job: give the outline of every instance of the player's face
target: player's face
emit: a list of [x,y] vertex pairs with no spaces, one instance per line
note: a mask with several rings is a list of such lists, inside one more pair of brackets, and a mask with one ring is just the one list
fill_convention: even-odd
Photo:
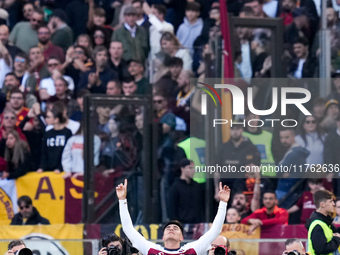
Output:
[[165,229],[163,235],[163,241],[172,240],[170,239],[177,241],[182,241],[183,239],[182,231],[181,230],[178,226],[174,224],[169,224]]

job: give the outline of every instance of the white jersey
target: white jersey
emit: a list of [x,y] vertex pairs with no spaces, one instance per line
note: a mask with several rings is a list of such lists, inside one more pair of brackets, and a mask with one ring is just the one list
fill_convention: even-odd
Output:
[[149,241],[144,238],[133,226],[128,210],[127,204],[127,200],[119,200],[119,204],[120,216],[123,230],[126,235],[131,241],[134,247],[138,249],[143,255],[199,255],[207,251],[212,243],[220,233],[225,219],[227,203],[222,201],[220,201],[217,214],[211,227],[205,234],[196,241],[188,243],[175,250],[171,249],[167,249],[159,245]]

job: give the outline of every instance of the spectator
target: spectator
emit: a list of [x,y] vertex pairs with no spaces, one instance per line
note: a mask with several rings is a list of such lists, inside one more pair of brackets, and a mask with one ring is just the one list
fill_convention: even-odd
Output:
[[[302,166],[306,163],[306,159],[309,154],[309,151],[302,147],[297,144],[295,140],[295,130],[292,128],[287,128],[280,131],[280,141],[283,147],[287,150],[285,154],[281,160],[278,164],[278,166],[287,166],[289,167],[294,166],[299,167],[297,166]],[[298,180],[299,179],[293,178],[289,178],[291,173],[284,173],[281,179],[279,179],[276,194],[278,200],[282,199],[285,196]]]
[[[59,101],[55,101],[51,106],[50,110],[56,112],[56,113],[63,112],[63,116],[65,120],[65,122],[66,128],[70,129],[73,135],[76,134],[80,126],[80,123],[71,119],[68,118],[67,108],[64,103],[65,102]],[[54,128],[53,127],[54,119],[51,124],[47,125],[45,130],[46,132]]]
[[[340,130],[340,115],[337,116],[336,123],[337,129],[330,132],[326,138],[324,145],[324,154],[323,152],[324,160],[324,164],[328,164],[330,166],[335,166],[340,163],[340,159],[337,153],[336,153],[339,147],[340,149],[340,134],[339,136]],[[340,196],[340,182],[338,178],[334,178],[333,181],[334,194],[337,196]]]
[[115,96],[116,95],[121,95],[122,93],[122,87],[121,83],[117,80],[112,80],[107,83],[107,85],[106,94],[109,95]]
[[80,122],[82,121],[82,117],[84,109],[84,103],[83,101],[85,96],[90,94],[89,90],[85,89],[81,89],[77,92],[76,99],[78,104],[79,110],[73,113],[70,117],[70,119],[76,121]]
[[143,27],[148,33],[151,25],[152,25],[150,22],[150,18],[148,17],[149,13],[146,12],[144,8],[145,2],[142,0],[132,0],[131,5],[135,8],[137,13],[136,16],[136,23],[137,25]]
[[308,246],[310,254],[326,254],[330,253],[337,252],[340,244],[340,235],[337,228],[332,224],[333,219],[330,215],[334,213],[335,206],[334,199],[334,195],[330,191],[324,190],[316,191],[313,197],[315,205],[317,209],[312,214],[310,218],[305,225],[308,230]]
[[32,205],[32,201],[30,197],[26,196],[22,196],[18,199],[17,203],[19,207],[19,213],[15,214],[11,221],[10,225],[34,225],[41,224],[46,225],[50,224],[49,220],[41,216],[36,208]]
[[93,64],[89,57],[89,53],[87,51],[84,47],[79,45],[74,45],[76,46],[71,46],[67,51],[66,56],[66,60],[62,66],[62,69],[65,70],[65,75],[66,75],[70,76],[73,80],[76,87],[75,90],[76,93],[78,89],[78,85],[82,74],[90,69]]
[[95,64],[91,69],[83,74],[78,85],[78,89],[85,88],[89,89],[91,93],[98,93],[105,94],[107,82],[113,79],[117,79],[118,77],[117,73],[107,67],[108,59],[108,54],[107,49],[103,46],[97,46],[94,50],[93,54],[94,58]]
[[42,49],[44,58],[45,58],[46,64],[48,59],[52,56],[56,57],[58,59],[63,63],[65,60],[65,55],[63,49],[58,46],[54,45],[50,40],[51,35],[50,30],[47,26],[40,26],[38,30],[38,39],[39,43],[38,46]]
[[54,171],[55,173],[59,173],[63,171],[61,161],[62,157],[62,153],[67,141],[72,135],[71,130],[66,127],[66,123],[67,119],[64,116],[63,108],[53,106],[52,111],[47,111],[46,116],[52,119],[53,129],[46,131],[43,137],[42,148],[42,152],[40,166],[36,173],[40,173],[46,171]]
[[77,38],[75,42],[75,45],[79,45],[85,48],[88,52],[88,53],[92,53],[93,49],[93,48],[90,36],[86,34],[80,34]]
[[258,18],[263,18],[268,16],[263,12],[263,6],[261,1],[259,0],[246,0],[244,4],[245,7],[251,7],[253,11],[255,17]]
[[161,40],[162,33],[167,32],[174,33],[174,28],[172,24],[165,21],[166,9],[167,8],[163,5],[159,4],[153,4],[151,8],[149,6],[146,1],[145,3],[144,1],[143,6],[144,12],[148,15],[151,25],[149,29],[150,54],[151,59],[155,58],[157,53],[161,51],[160,38]]
[[22,52],[18,47],[11,45],[10,45],[8,40],[9,36],[9,28],[5,25],[0,25],[0,39],[1,43],[5,46],[9,53],[13,61],[15,59],[15,55],[20,52]]
[[126,61],[123,58],[124,47],[122,43],[118,41],[113,41],[110,43],[109,54],[110,52],[109,67],[118,73],[119,80],[122,81],[125,77],[130,76],[129,72],[128,71],[128,65]]
[[176,36],[169,32],[164,32],[160,40],[162,51],[172,57],[177,57],[182,59],[183,63],[183,69],[186,70],[192,70],[192,62],[193,62],[192,58],[189,53],[187,49],[181,49],[181,46]]
[[[260,118],[258,115],[254,114],[247,110],[246,115],[246,122],[248,123],[249,120],[251,120],[252,125],[247,125],[242,135],[250,140],[257,148],[260,153],[261,159],[261,164],[264,165],[273,165],[275,164],[272,152],[272,142],[273,134],[270,132],[259,127],[259,121],[253,121],[255,120],[259,120]],[[262,174],[266,175],[268,174],[264,173]],[[269,172],[268,175],[272,175]]]
[[301,241],[302,240],[300,240],[296,238],[289,238],[291,239],[287,239],[285,243],[285,251],[281,254],[286,255],[292,253],[297,253],[303,255],[309,254],[310,253],[306,253],[305,249]]
[[31,17],[33,14],[34,9],[34,5],[32,3],[28,2],[29,3],[24,4],[22,11],[23,12],[24,20],[26,21],[30,21]]
[[30,65],[29,72],[33,74],[34,75],[31,75],[30,79],[33,79],[28,83],[31,85],[27,85],[27,90],[30,90],[27,92],[34,93],[38,90],[38,86],[41,80],[50,76],[49,69],[48,71],[47,65],[45,62],[44,56],[43,56],[41,48],[37,46],[33,46],[29,51],[29,55]]
[[233,255],[237,253],[233,251],[230,251],[230,243],[228,239],[224,236],[220,235],[212,242],[210,250],[209,249],[208,255],[214,255],[215,253],[215,249],[218,248],[223,248],[225,250],[225,254],[228,255]]
[[149,48],[148,43],[148,37],[147,33],[143,27],[139,27],[136,23],[137,16],[137,12],[135,8],[129,5],[124,11],[124,17],[125,21],[123,27],[117,29],[113,34],[111,41],[120,41],[124,45],[124,49],[123,58],[127,60],[133,59],[137,59],[143,62],[146,60]]
[[2,92],[6,94],[6,100],[9,100],[11,92],[15,90],[19,89],[20,85],[20,82],[18,78],[15,74],[11,72],[12,73],[8,73],[5,75],[4,84],[4,85],[1,90],[2,90]]
[[123,247],[125,247],[125,245],[124,240],[114,233],[111,234],[107,236],[108,237],[103,238],[101,243],[103,248],[102,247],[98,254],[99,255],[107,255],[108,253],[108,248],[113,246],[117,248],[118,252],[117,251],[117,255],[128,255],[124,253],[123,252]]
[[239,222],[241,219],[241,217],[239,213],[236,208],[231,207],[231,208],[228,209],[227,212],[226,220],[228,224],[232,224],[239,223]]
[[231,207],[237,210],[241,220],[250,215],[253,212],[250,210],[250,206],[247,204],[246,195],[242,192],[244,191],[239,191],[235,193],[234,194]]
[[316,208],[314,203],[313,200],[313,196],[316,191],[323,190],[324,188],[322,185],[322,179],[308,179],[307,183],[310,190],[303,193],[297,203],[287,210],[289,214],[293,213],[299,210],[301,210],[300,224],[305,224],[307,220],[308,219],[309,219],[312,213]]
[[282,14],[279,16],[283,19],[285,27],[286,26],[292,24],[293,20],[293,17],[292,12],[296,7],[297,0],[284,0],[281,2],[281,6]]
[[21,131],[19,127],[16,126],[17,119],[16,116],[15,112],[7,110],[4,110],[3,115],[2,121],[1,122],[0,135],[0,139],[4,138],[7,139],[7,137],[10,131],[14,130],[18,132],[21,140],[27,141],[26,137],[25,136]]
[[7,255],[11,255],[15,254],[20,250],[24,248],[26,248],[26,246],[24,242],[23,241],[18,239],[19,240],[14,240],[9,243],[8,245],[8,249],[6,253],[4,254]]
[[[221,149],[222,153],[220,159],[221,165],[228,165],[236,167],[238,169],[248,161],[252,161],[256,165],[260,165],[260,155],[255,145],[246,137],[242,136],[243,130],[243,126],[239,124],[240,125],[233,125],[230,129],[230,138],[228,142],[223,144]],[[233,181],[228,178],[223,180],[229,182]],[[216,196],[217,188],[215,184],[215,194]],[[232,120],[234,123],[239,121]]]
[[96,30],[98,29],[102,32],[106,39],[110,40],[113,31],[112,27],[108,25],[105,25],[106,21],[106,13],[104,8],[98,7],[94,8],[94,1],[89,1],[89,11],[88,15],[89,19],[88,18],[87,26],[89,34],[93,34],[94,36]]
[[237,27],[236,30],[241,49],[241,56],[242,56],[241,60],[239,64],[236,64],[237,69],[239,70],[242,78],[250,79],[253,75],[252,70],[252,61],[251,56],[255,53],[252,51],[250,43],[252,35],[252,31],[249,28],[245,27]]
[[324,116],[325,109],[326,99],[325,99],[321,97],[317,97],[313,100],[312,111],[312,115],[315,117],[319,124],[322,120]]
[[47,63],[49,72],[51,76],[47,78],[42,79],[39,85],[39,95],[41,100],[48,100],[50,97],[55,95],[56,93],[55,81],[59,78],[62,78],[67,81],[69,90],[73,91],[75,86],[72,78],[68,76],[62,74],[62,68],[61,61],[57,58],[53,56],[48,59]]
[[338,116],[340,111],[339,107],[339,103],[337,100],[331,99],[327,101],[324,106],[325,110],[324,111],[324,115],[322,120],[320,124],[320,127],[328,133],[334,130],[337,126],[336,122],[337,116]]
[[298,78],[311,78],[315,77],[316,73],[316,66],[317,68],[316,58],[310,53],[309,52],[308,46],[308,42],[305,38],[299,37],[294,41],[293,46],[293,50],[296,57],[293,59],[289,67],[289,74],[291,77]]
[[30,48],[37,45],[39,41],[38,40],[37,31],[40,25],[42,25],[44,21],[44,13],[42,9],[35,8],[29,22],[24,21],[17,23],[11,31],[9,39],[12,43],[23,51],[27,53],[29,52]]
[[2,138],[0,146],[0,155],[6,160],[7,164],[6,171],[2,172],[1,179],[16,179],[24,175],[33,169],[31,163],[32,160],[30,152],[29,147],[26,141],[21,140],[19,135],[17,131],[12,130],[7,133],[7,139]]
[[[78,176],[82,176],[84,173],[84,137],[82,125],[76,134],[69,139],[66,144],[62,154],[62,162],[63,169],[65,173],[64,178],[70,177],[72,176],[74,178]],[[99,155],[101,143],[100,138],[96,135],[94,135],[94,166],[99,165]]]
[[13,71],[16,76],[19,80],[21,87],[20,85],[20,89],[23,91],[26,91],[26,84],[30,76],[30,74],[28,70],[29,64],[29,60],[27,55],[23,52],[19,52],[15,55],[14,62]]
[[24,106],[24,102],[25,102],[24,98],[24,94],[18,89],[14,89],[16,90],[11,91],[9,100],[9,104],[7,106],[9,111],[10,110],[15,112],[17,121],[16,123],[16,126],[18,126],[22,120],[26,117],[29,110],[29,109]]
[[200,12],[200,8],[201,8],[200,4],[194,1],[195,2],[190,2],[186,5],[184,22],[180,25],[177,31],[176,35],[181,45],[189,49],[192,54],[193,54],[193,46],[194,42],[199,35],[200,37],[203,27],[203,22],[202,18],[199,18]]
[[183,68],[183,62],[181,58],[174,57],[170,59],[169,60],[169,64],[168,62],[169,70],[167,73],[162,76],[160,80],[158,80],[157,84],[154,84],[154,86],[160,86],[162,91],[165,91],[166,94],[176,98],[177,94],[178,94],[178,90],[177,86],[178,86],[177,80]]
[[306,160],[306,164],[323,164],[324,160],[323,159],[324,144],[326,136],[321,130],[319,124],[314,116],[305,116],[302,122],[303,123],[300,130],[300,134],[295,137],[295,141],[302,147],[308,150],[309,154]]
[[121,120],[116,117],[115,115],[111,115],[108,122],[108,128],[110,132],[110,136],[109,140],[103,145],[101,154],[103,163],[106,168],[110,172],[118,172],[125,171],[133,169],[134,165],[135,165],[137,156],[136,151],[137,153],[132,137],[122,126]]
[[4,77],[7,73],[11,72],[12,66],[12,59],[7,49],[2,43],[0,40],[0,67],[1,71],[0,76],[0,84],[2,84],[4,79]]
[[133,95],[137,93],[137,89],[138,89],[136,82],[135,82],[133,77],[126,77],[123,81],[122,85],[122,89],[125,96],[128,96]]
[[263,227],[268,226],[282,224],[288,224],[288,213],[285,209],[277,207],[277,199],[274,191],[266,191],[263,196],[263,201],[264,207],[257,210],[247,217],[240,222],[243,224],[250,224],[251,226],[249,227],[248,234],[251,234],[257,228],[261,226]]
[[332,92],[327,96],[328,101],[330,99],[334,99],[339,102],[340,98],[340,69],[337,69],[336,71],[332,73],[332,78],[333,88]]
[[[42,121],[43,117],[41,113],[40,104],[35,102],[25,118],[20,122],[19,127],[22,131],[22,132],[27,138],[27,142],[28,142],[32,158],[31,164],[32,166],[32,170],[36,171],[39,167],[41,155],[41,151],[42,139],[44,134],[45,128],[45,123]],[[27,126],[26,123],[29,123],[32,118],[32,125]]]
[[179,179],[175,180],[170,189],[168,195],[169,202],[168,205],[168,214],[170,219],[177,219],[182,222],[189,223],[199,223],[203,221],[204,217],[204,199],[204,194],[199,184],[192,179],[195,172],[195,166],[193,161],[186,159],[182,159],[179,164],[181,173]]
[[66,14],[63,10],[59,9],[55,9],[51,15],[48,24],[51,34],[51,41],[54,45],[58,46],[64,50],[65,53],[70,45],[71,46],[73,42],[73,33],[71,29],[67,24],[67,18]]
[[138,60],[133,60],[133,59],[129,61],[128,66],[128,70],[130,74],[134,79],[135,82],[137,86],[137,89],[136,94],[145,94],[149,91],[151,91],[150,85],[147,79],[147,78],[144,77],[144,67],[143,63]]
[[68,82],[63,78],[61,77],[56,79],[54,83],[55,87],[56,94],[53,96],[49,98],[48,102],[52,103],[58,101],[62,101],[65,105],[67,109],[68,118],[69,117],[74,113],[79,110],[78,105],[75,99],[72,98],[69,92],[68,86]]
[[105,30],[104,28],[100,27],[96,27],[93,31],[92,37],[93,45],[94,47],[99,46],[103,46],[108,49],[109,47],[111,35],[108,35]]
[[335,209],[336,215],[334,219],[333,224],[335,224],[339,225],[340,223],[340,200],[338,197],[335,203]]

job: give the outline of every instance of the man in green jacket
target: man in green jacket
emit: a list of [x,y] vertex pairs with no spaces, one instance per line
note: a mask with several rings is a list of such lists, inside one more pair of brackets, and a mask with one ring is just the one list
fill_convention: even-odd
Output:
[[118,29],[114,32],[112,36],[111,41],[118,41],[123,44],[124,48],[123,58],[126,60],[136,59],[144,62],[147,57],[149,49],[148,35],[144,28],[137,25],[136,22],[137,16],[137,12],[135,8],[129,5],[124,11],[124,17],[125,21],[122,27]]

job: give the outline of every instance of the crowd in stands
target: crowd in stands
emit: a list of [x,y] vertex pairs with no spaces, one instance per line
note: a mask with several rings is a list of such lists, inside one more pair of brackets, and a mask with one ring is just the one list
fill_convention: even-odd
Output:
[[[84,98],[93,93],[123,98],[146,97],[153,106],[153,121],[159,127],[152,137],[158,137],[156,150],[160,187],[161,222],[174,218],[186,223],[205,222],[204,209],[205,176],[195,172],[195,166],[204,166],[205,138],[190,136],[190,114],[201,111],[196,88],[189,83],[191,78],[206,78],[207,70],[214,70],[214,64],[209,66],[204,61],[208,53],[213,63],[217,57],[215,41],[221,38],[220,2],[216,0],[112,0],[108,1],[90,0],[8,0],[0,2],[0,130],[0,169],[2,179],[15,179],[29,172],[39,173],[49,171],[62,174],[65,178],[81,176],[84,172],[84,111]],[[220,149],[219,163],[238,167],[268,165],[282,166],[312,164],[336,165],[340,163],[338,153],[340,146],[340,24],[339,17],[340,5],[335,1],[327,1],[327,27],[331,33],[332,92],[325,98],[318,97],[319,86],[312,82],[302,83],[313,94],[308,109],[313,115],[302,118],[292,108],[287,115],[299,120],[299,127],[280,130],[275,138],[271,127],[259,128],[253,120],[253,126],[236,126],[231,128],[229,141]],[[231,207],[228,211],[227,222],[232,223],[240,222],[251,225],[250,232],[258,227],[274,224],[305,223],[314,209],[312,194],[321,189],[331,190],[340,197],[340,183],[338,173],[321,176],[307,181],[284,174],[267,174],[248,173],[237,179],[216,177],[215,184],[220,179],[231,187],[233,194]],[[319,74],[321,0],[227,0],[228,12],[239,18],[267,19],[281,17],[284,24],[284,51],[282,60],[287,78],[295,80],[303,78],[317,78]],[[144,107],[133,104],[123,104],[95,106],[94,166],[105,175],[142,170],[143,164]],[[268,88],[261,83],[252,83],[252,78],[271,78],[272,59],[271,30],[261,28],[237,27],[231,31],[234,48],[233,56],[235,77],[245,79],[242,88],[253,87],[254,104],[260,109],[268,109]],[[247,110],[245,120],[262,118]]]

